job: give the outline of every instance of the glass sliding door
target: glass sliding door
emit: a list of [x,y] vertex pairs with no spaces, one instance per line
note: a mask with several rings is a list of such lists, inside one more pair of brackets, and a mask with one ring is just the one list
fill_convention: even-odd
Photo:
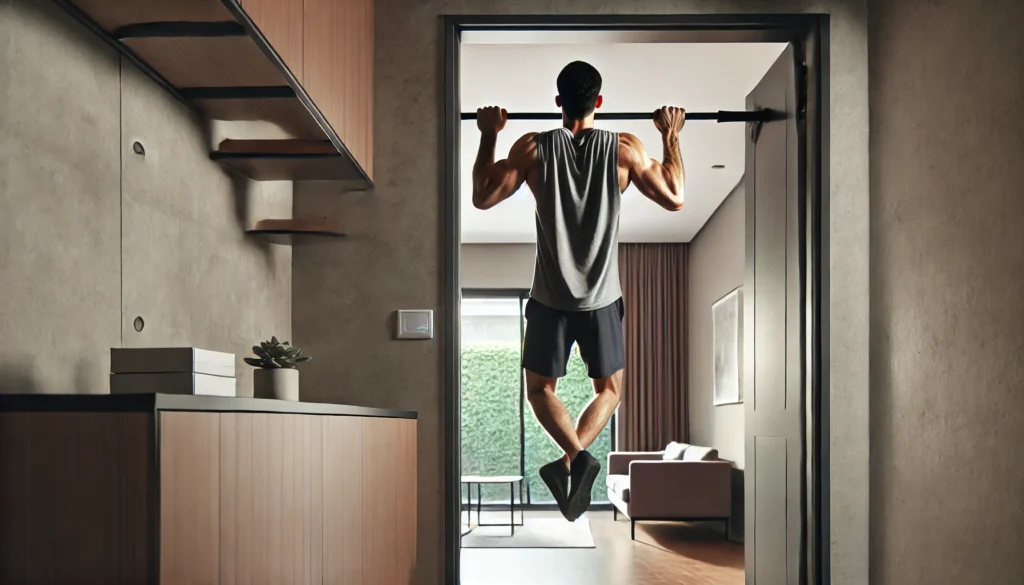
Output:
[[[461,420],[462,447],[462,474],[467,475],[521,475],[525,477],[523,504],[555,504],[554,500],[538,474],[538,468],[562,455],[561,450],[546,434],[536,421],[525,395],[525,380],[521,367],[521,353],[526,324],[524,311],[528,293],[524,291],[464,291],[461,308],[462,356]],[[578,350],[574,346],[567,367],[567,376],[558,382],[557,394],[576,420],[593,395],[593,386]],[[612,423],[603,430],[589,450],[602,464],[602,471],[594,485],[592,501],[596,503],[608,502],[605,483],[607,455],[613,449],[614,417]],[[508,486],[483,486],[482,499],[484,503],[508,504]],[[476,502],[476,487],[472,499]]]
[[[461,383],[461,467],[463,475],[523,475],[522,429],[523,425],[521,351],[523,331],[522,294],[514,293],[501,295],[481,292],[476,294],[466,291],[461,306]],[[482,486],[482,502],[509,504],[509,489],[507,484]],[[475,504],[477,495],[475,486],[472,499]],[[518,501],[518,485],[515,494]]]

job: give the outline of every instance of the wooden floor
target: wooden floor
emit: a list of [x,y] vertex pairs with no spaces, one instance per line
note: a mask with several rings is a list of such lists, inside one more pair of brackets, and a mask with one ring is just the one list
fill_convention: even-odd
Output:
[[[678,523],[641,523],[637,525],[636,541],[630,541],[630,522],[620,515],[618,522],[613,522],[611,512],[589,512],[596,548],[590,549],[462,549],[461,585],[669,585],[742,585],[744,581],[744,552],[743,545],[725,542],[721,534],[704,527]],[[533,517],[557,516],[557,512],[531,512],[526,515],[526,523]],[[500,521],[497,517],[493,520],[485,513],[484,522]]]

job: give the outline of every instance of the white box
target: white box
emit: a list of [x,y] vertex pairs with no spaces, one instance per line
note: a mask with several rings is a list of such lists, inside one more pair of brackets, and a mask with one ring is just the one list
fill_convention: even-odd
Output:
[[110,374],[110,394],[147,394],[151,393],[189,395],[227,396],[233,397],[237,395],[236,378],[192,373],[133,373],[129,374]]
[[188,347],[171,348],[110,348],[111,373],[118,374],[157,373],[193,373],[229,377],[235,377],[235,354]]

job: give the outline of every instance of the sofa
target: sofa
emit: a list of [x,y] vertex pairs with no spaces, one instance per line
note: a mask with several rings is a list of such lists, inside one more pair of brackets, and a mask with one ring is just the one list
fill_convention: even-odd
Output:
[[636,521],[723,521],[728,539],[732,491],[732,462],[719,460],[717,449],[672,442],[664,450],[656,452],[613,452],[609,454],[607,466],[607,495],[613,506],[613,513],[616,520],[620,511],[631,521],[631,538],[635,539]]

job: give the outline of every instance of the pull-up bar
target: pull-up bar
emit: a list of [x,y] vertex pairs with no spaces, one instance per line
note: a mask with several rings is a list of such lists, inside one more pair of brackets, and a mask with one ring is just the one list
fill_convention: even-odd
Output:
[[[694,120],[712,120],[719,123],[726,122],[767,122],[772,120],[773,111],[765,109],[757,111],[686,112],[685,117],[687,121]],[[647,113],[605,113],[599,112],[594,115],[596,120],[652,120],[654,116],[653,112]],[[510,113],[506,114],[508,120],[561,120],[563,116],[559,113]],[[462,120],[474,120],[478,117],[476,112],[464,112],[460,114]]]

